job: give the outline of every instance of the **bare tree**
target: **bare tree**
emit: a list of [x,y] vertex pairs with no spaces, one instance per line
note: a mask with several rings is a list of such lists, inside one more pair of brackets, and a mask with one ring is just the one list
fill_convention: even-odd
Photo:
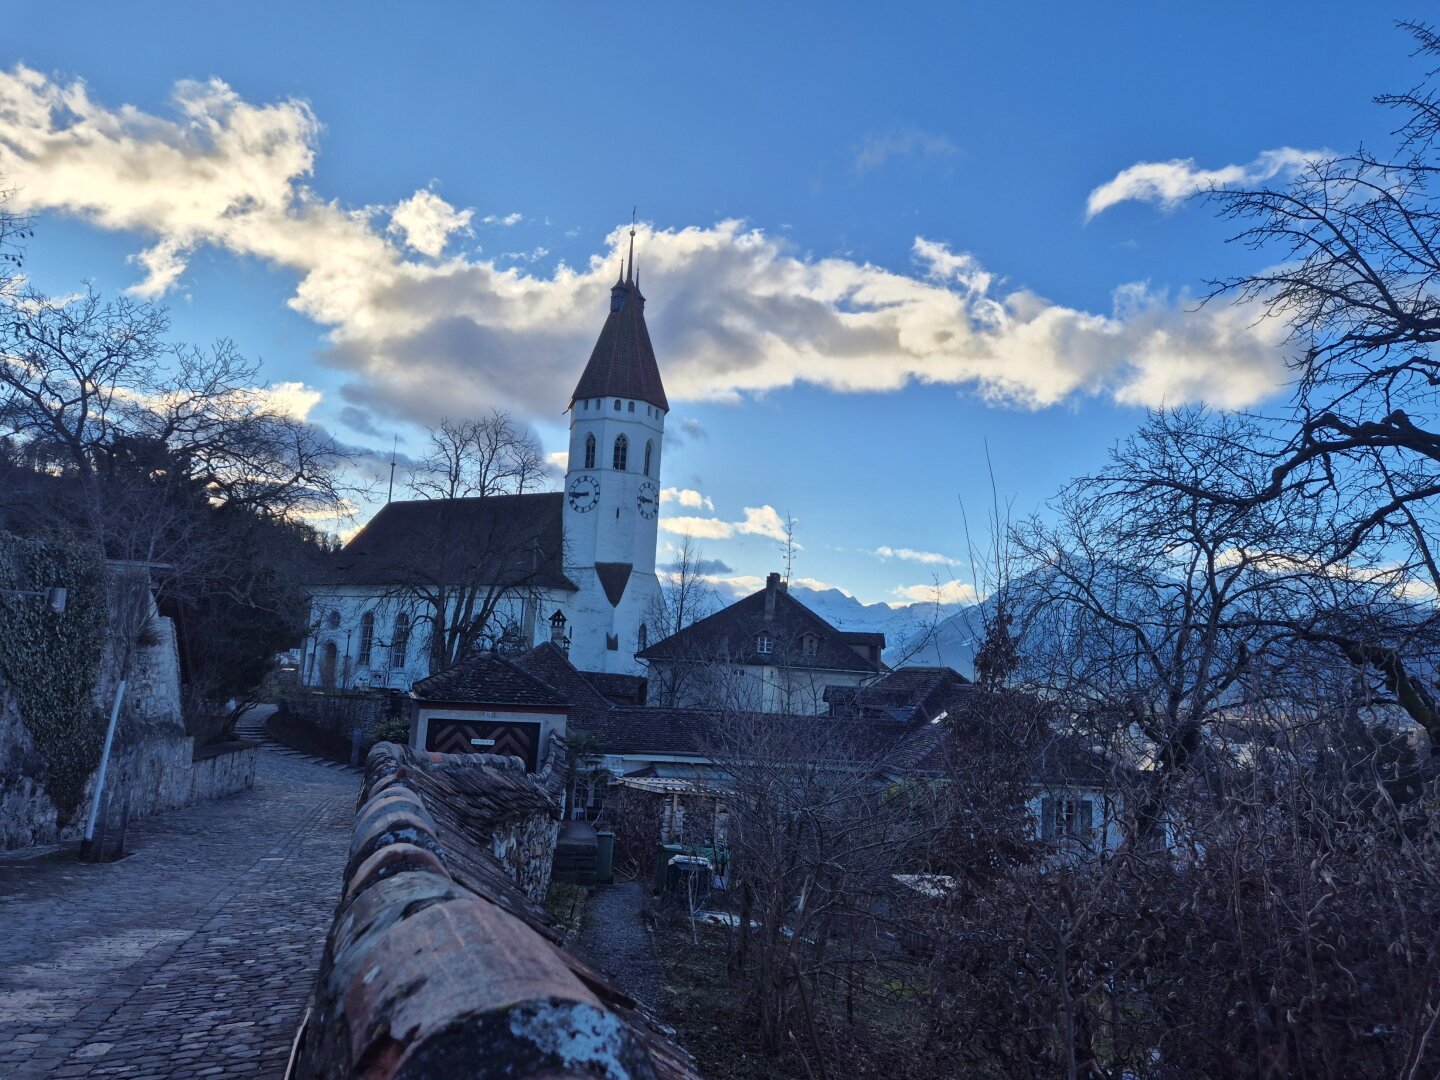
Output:
[[1312,510],[1300,499],[1234,503],[1208,498],[1199,491],[1243,489],[1258,482],[1247,421],[1187,410],[1153,415],[1140,432],[1115,449],[1110,467],[1096,477],[1075,482],[1053,504],[1054,523],[1034,519],[1014,531],[1014,545],[1027,564],[1005,599],[1027,653],[1018,673],[1022,683],[1061,700],[1093,738],[1151,766],[1151,793],[1135,807],[1137,836],[1152,840],[1169,792],[1184,774],[1200,765],[1209,727],[1243,699],[1243,682],[1249,672],[1281,655],[1291,633],[1283,624],[1294,614],[1286,585],[1313,573],[1307,519]]
[[[1295,381],[1292,413],[1255,437],[1254,451],[1264,459],[1264,481],[1247,489],[1208,488],[1191,476],[1158,477],[1152,482],[1239,507],[1300,495],[1315,502],[1332,523],[1326,545],[1311,556],[1346,573],[1355,563],[1399,567],[1405,577],[1418,576],[1432,593],[1440,589],[1440,564],[1434,550],[1436,496],[1440,494],[1440,432],[1435,431],[1435,387],[1440,381],[1440,206],[1433,184],[1440,171],[1440,110],[1435,82],[1440,68],[1433,67],[1414,88],[1376,98],[1399,119],[1389,153],[1363,147],[1353,153],[1311,162],[1286,187],[1217,189],[1209,193],[1224,217],[1244,224],[1235,240],[1266,255],[1267,269],[1215,282],[1212,297],[1236,296],[1289,325]],[[1428,672],[1387,642],[1336,621],[1308,636],[1342,654],[1364,676],[1378,679],[1433,736],[1440,733]],[[1440,56],[1440,37],[1426,24],[1404,23],[1422,60],[1433,65]]]
[[724,707],[710,752],[728,787],[730,882],[739,904],[733,955],[764,1046],[768,1051],[794,1050],[817,1075],[826,1075],[826,1066],[844,1071],[831,1023],[836,1015],[854,1017],[855,997],[866,997],[865,977],[884,946],[877,932],[883,897],[891,892],[906,838],[915,838],[905,825],[909,807],[901,802],[885,800],[876,781],[879,757],[861,732],[829,718],[802,719]]
[[421,501],[433,504],[391,571],[398,584],[390,597],[397,611],[419,606],[417,622],[428,626],[427,652],[431,671],[443,670],[476,649],[527,640],[536,614],[534,605],[563,559],[563,539],[538,507],[519,499],[542,482],[545,462],[537,439],[508,413],[497,410],[480,421],[443,420],[430,431],[430,453],[410,470],[409,488]]
[[[275,586],[286,560],[272,557],[269,568],[257,575],[249,557],[258,545],[234,542],[237,534],[256,539],[251,526],[266,520],[299,541],[302,515],[334,509],[344,499],[341,451],[323,432],[274,408],[258,379],[258,366],[244,359],[228,341],[206,351],[171,342],[164,310],[126,298],[107,302],[90,288],[78,297],[59,301],[28,291],[9,299],[0,315],[0,433],[6,435],[16,483],[8,493],[12,508],[31,525],[83,536],[110,560],[145,563],[158,596],[192,612],[221,598],[240,607],[281,604],[270,654],[283,647],[294,589]],[[150,596],[144,589],[121,590],[136,601],[111,614],[120,671],[127,670],[134,642],[149,618]]]
[[522,493],[539,487],[545,475],[544,460],[540,445],[532,433],[507,412],[493,409],[488,416],[477,420],[452,420],[444,417],[430,432],[430,447],[427,455],[411,468],[409,486],[418,497],[448,499]]

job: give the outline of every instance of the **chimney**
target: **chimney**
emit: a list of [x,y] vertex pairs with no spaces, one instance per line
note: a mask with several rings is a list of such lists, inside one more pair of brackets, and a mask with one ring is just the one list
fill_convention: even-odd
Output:
[[551,641],[568,657],[569,640],[565,632],[567,619],[558,608],[550,618],[551,634]]
[[778,572],[772,572],[767,576],[765,594],[765,615],[767,619],[773,617],[775,611],[777,594],[782,594],[787,591],[787,587]]

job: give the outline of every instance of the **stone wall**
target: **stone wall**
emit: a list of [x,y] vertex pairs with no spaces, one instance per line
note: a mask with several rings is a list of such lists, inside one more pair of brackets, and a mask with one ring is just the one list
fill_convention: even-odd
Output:
[[499,822],[490,832],[490,851],[505,867],[510,876],[525,895],[537,903],[543,902],[549,887],[559,824],[550,813],[533,813]]
[[[125,804],[132,820],[248,789],[254,784],[256,750],[248,748],[194,762],[193,739],[185,734],[181,717],[179,663],[173,623],[152,610],[142,641],[131,660],[129,677],[106,779],[114,815]],[[0,679],[0,850],[80,839],[99,771],[90,775],[74,819],[63,823],[42,782],[43,763],[8,687]],[[107,656],[97,687],[95,708],[107,720],[116,685],[113,661]]]
[[208,756],[192,761],[191,788],[187,806],[212,800],[253,789],[258,758],[258,748],[252,745],[227,750],[223,753]]
[[603,1077],[613,1080],[699,1080],[688,1055],[626,995],[559,945],[562,933],[542,906],[516,879],[531,877],[526,865],[546,851],[554,836],[534,821],[558,817],[565,744],[557,737],[542,772],[529,775],[516,757],[426,754],[388,743],[377,744],[369,757],[341,894],[313,992],[293,1077],[299,1080],[417,1080],[441,1077],[508,1077],[514,1080]]

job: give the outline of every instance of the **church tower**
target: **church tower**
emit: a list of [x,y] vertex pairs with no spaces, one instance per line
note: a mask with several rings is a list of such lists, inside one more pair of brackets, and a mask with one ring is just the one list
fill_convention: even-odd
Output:
[[668,404],[643,314],[645,302],[634,269],[632,229],[629,267],[611,289],[610,312],[570,401],[570,439],[563,514],[566,574],[579,590],[566,604],[571,663],[582,670],[629,673],[642,670],[633,655],[648,644],[661,589],[655,572],[663,431]]

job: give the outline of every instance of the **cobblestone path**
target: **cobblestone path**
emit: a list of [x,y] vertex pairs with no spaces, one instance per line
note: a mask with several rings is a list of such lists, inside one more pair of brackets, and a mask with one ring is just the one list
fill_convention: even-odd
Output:
[[254,791],[131,824],[126,843],[131,855],[107,866],[77,863],[72,845],[44,857],[0,861],[0,1077],[125,1077],[282,1076],[337,897],[360,774],[266,746],[261,751]]

